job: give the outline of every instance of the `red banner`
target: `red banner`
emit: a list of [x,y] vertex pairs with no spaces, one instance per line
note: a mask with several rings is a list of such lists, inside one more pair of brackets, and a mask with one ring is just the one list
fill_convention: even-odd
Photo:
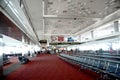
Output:
[[52,43],[53,42],[63,42],[64,40],[64,36],[51,36]]
[[58,36],[58,41],[63,42],[64,41],[64,37],[62,36]]

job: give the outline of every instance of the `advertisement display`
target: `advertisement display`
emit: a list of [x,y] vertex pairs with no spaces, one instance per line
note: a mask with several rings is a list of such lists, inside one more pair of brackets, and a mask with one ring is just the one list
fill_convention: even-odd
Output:
[[79,37],[67,36],[51,36],[51,42],[79,42]]
[[51,36],[51,41],[54,42],[64,42],[65,40],[64,41],[64,36]]

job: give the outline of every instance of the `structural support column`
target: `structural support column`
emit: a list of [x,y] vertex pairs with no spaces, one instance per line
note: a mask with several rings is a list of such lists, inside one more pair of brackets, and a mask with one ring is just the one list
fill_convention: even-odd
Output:
[[44,35],[43,40],[45,39],[45,17],[44,19],[45,11],[45,1],[42,2],[43,8],[43,37]]
[[93,40],[94,36],[94,31],[91,31],[91,37]]
[[3,43],[2,38],[3,40],[3,37],[0,33],[0,80],[3,80],[3,45],[4,47]]
[[[114,21],[114,30],[115,32],[119,32],[119,21]],[[117,51],[117,54],[119,54],[119,49],[115,50]],[[119,36],[119,38],[120,38],[120,37]]]
[[25,42],[24,32],[22,35],[22,43],[26,43]]
[[79,41],[81,41],[81,35],[79,35]]
[[114,30],[115,32],[119,32],[119,22],[118,21],[114,21]]
[[26,34],[22,33],[22,56],[25,56],[25,35]]

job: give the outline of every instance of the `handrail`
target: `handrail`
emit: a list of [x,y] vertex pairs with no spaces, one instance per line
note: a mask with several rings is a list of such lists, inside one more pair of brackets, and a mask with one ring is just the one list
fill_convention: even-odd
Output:
[[[91,57],[87,57],[88,59],[89,58],[99,60],[104,61],[116,63],[120,64],[120,61],[113,60],[107,59],[103,59]],[[84,57],[86,58],[86,57],[87,56],[81,56]]]
[[85,56],[89,56],[96,57],[100,57],[111,58],[115,58],[120,59],[120,55],[106,55],[102,54],[100,55],[96,55],[90,54],[92,55],[88,54],[85,54]]
[[[104,59],[91,57],[86,56],[73,56],[75,57],[81,57],[94,59],[104,61],[116,63],[120,64],[120,61],[108,59]],[[70,55],[66,55],[68,56],[70,56],[72,57],[73,55],[72,56]],[[67,54],[63,54],[65,55]]]

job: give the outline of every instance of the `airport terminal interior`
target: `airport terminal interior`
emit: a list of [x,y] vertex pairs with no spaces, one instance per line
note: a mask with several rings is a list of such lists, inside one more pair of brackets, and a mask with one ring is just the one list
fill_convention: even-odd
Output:
[[0,80],[120,80],[120,0],[0,0]]

